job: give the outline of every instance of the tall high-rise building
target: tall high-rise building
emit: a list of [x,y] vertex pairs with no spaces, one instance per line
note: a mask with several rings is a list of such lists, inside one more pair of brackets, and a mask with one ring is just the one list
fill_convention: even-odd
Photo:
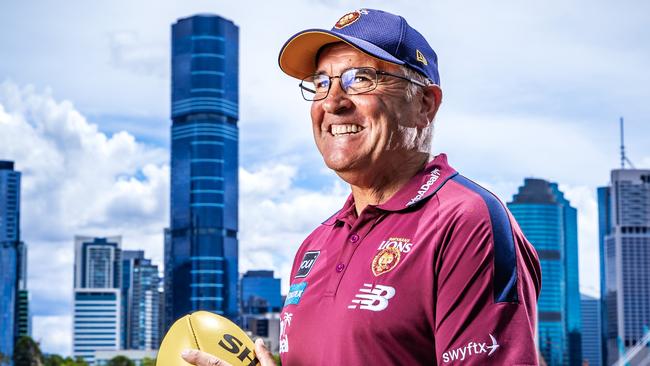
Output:
[[148,350],[157,349],[160,343],[160,306],[161,294],[159,290],[160,279],[158,267],[152,264],[150,259],[144,258],[144,251],[134,251],[124,250],[122,254],[122,308],[123,318],[122,333],[123,349],[138,350]]
[[605,342],[606,364],[613,364],[627,348],[635,345],[647,333],[650,324],[650,170],[630,169],[612,169],[610,186],[598,188],[601,255],[601,280],[605,285],[600,287],[604,318],[603,323]]
[[586,361],[589,366],[603,366],[602,359],[601,321],[600,306],[600,299],[581,294],[581,309],[582,331],[582,350],[583,360]]
[[21,173],[14,170],[14,163],[10,161],[0,161],[0,352],[4,355],[9,357],[13,354],[14,342],[17,331],[16,312],[19,301],[17,294],[20,271],[19,264],[22,260],[20,246],[20,187]]
[[17,244],[17,283],[15,329],[16,327],[16,337],[25,336],[31,336],[31,315],[29,306],[30,300],[30,295],[27,286],[27,247],[25,243],[20,240]]
[[121,237],[96,238],[81,236],[75,236],[74,286],[73,343],[73,356],[82,358],[91,365],[94,363],[95,351],[107,351],[120,349],[121,343],[122,306],[121,295],[122,274],[121,249]]
[[238,305],[238,125],[238,28],[233,22],[214,15],[197,15],[179,20],[172,26],[171,181],[171,206],[170,225],[165,234],[165,301],[167,326],[184,314],[199,309],[215,312],[237,321]]
[[537,250],[540,259],[542,272],[542,289],[538,304],[539,349],[548,365],[582,365],[580,300],[578,270],[577,211],[564,196],[556,184],[540,179],[527,178],[507,206],[515,217],[525,235]]

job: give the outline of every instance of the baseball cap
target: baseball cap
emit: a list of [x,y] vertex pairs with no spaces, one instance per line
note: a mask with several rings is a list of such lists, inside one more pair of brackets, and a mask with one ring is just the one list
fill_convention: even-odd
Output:
[[378,59],[399,65],[404,65],[427,77],[436,84],[440,84],[437,55],[421,34],[409,25],[403,17],[379,10],[369,9],[360,9],[348,13],[342,16],[330,30],[320,29],[310,29],[302,31],[289,38],[282,48],[279,55],[279,65],[283,72],[293,77],[301,79],[314,73],[316,66],[316,57],[318,52],[324,45],[336,42],[344,42],[369,55]]

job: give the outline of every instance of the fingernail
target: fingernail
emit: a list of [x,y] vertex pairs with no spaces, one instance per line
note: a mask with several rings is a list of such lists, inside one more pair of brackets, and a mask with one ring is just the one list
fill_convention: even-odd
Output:
[[181,352],[181,356],[184,358],[188,356],[190,354],[190,350],[188,349],[186,349]]
[[254,341],[259,344],[260,344],[265,347],[265,344],[263,339],[262,338],[258,338]]

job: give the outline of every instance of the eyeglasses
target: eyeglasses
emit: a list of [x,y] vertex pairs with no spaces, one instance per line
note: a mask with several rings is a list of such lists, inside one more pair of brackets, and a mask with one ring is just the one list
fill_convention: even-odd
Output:
[[299,85],[303,98],[308,101],[317,101],[325,99],[328,95],[331,88],[332,79],[338,78],[340,83],[341,88],[347,95],[354,95],[369,92],[375,89],[378,84],[378,75],[382,75],[391,76],[411,82],[422,87],[426,87],[426,84],[414,79],[399,75],[394,74],[368,67],[361,67],[359,68],[352,68],[345,70],[338,76],[332,76],[322,73],[312,75],[302,79]]

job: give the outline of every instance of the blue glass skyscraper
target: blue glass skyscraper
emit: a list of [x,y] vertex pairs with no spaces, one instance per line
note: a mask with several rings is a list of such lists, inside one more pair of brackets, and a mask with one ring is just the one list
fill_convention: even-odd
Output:
[[165,300],[167,326],[184,314],[200,309],[222,314],[236,321],[238,313],[238,125],[238,27],[232,22],[215,15],[197,15],[179,20],[172,27],[172,82],[171,205],[170,226],[165,235]]
[[587,362],[589,366],[599,366],[603,365],[602,361],[601,316],[600,311],[601,313],[600,299],[595,298],[585,295],[581,295],[582,336],[582,347],[583,359]]
[[133,350],[148,350],[157,349],[161,341],[159,325],[160,321],[160,299],[159,284],[160,278],[157,266],[144,256],[144,250],[124,250],[121,255],[122,261],[122,312],[123,316],[122,323],[122,348]]
[[14,340],[17,330],[16,318],[18,281],[19,277],[20,249],[20,185],[21,173],[14,170],[14,163],[9,161],[0,161],[0,352],[9,358],[13,354]]
[[582,365],[581,346],[581,325],[578,265],[577,224],[577,211],[564,196],[556,184],[539,179],[525,179],[524,184],[508,205],[527,238],[534,246],[539,254],[542,270],[542,289],[538,304],[539,349],[548,365]]

